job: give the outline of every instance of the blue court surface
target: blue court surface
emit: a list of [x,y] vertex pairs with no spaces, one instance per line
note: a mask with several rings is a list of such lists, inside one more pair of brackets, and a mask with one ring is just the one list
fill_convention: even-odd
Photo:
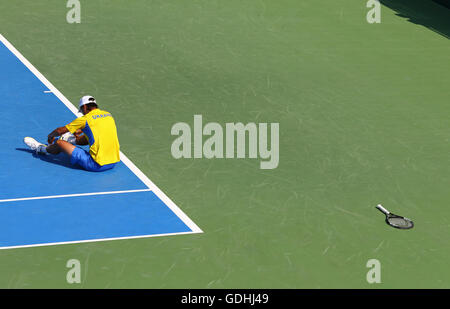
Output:
[[2,108],[0,116],[3,131],[0,137],[0,234],[0,248],[6,248],[125,238],[145,237],[169,234],[197,233],[201,231],[188,217],[121,153],[121,161],[114,169],[98,173],[88,172],[71,165],[68,157],[63,154],[56,156],[40,156],[31,152],[23,142],[24,136],[31,136],[42,142],[46,142],[47,135],[55,128],[67,124],[77,117],[74,114],[75,108],[0,34],[0,100]]

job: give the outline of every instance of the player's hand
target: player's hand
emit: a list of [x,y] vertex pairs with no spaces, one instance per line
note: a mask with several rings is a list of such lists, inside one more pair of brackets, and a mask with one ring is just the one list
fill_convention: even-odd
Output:
[[51,143],[52,145],[54,141],[56,136],[57,136],[57,132],[56,134],[54,130],[53,132],[51,132],[48,136],[48,142],[49,146]]
[[77,138],[82,134],[83,134],[83,133],[81,129],[79,129],[72,134]]

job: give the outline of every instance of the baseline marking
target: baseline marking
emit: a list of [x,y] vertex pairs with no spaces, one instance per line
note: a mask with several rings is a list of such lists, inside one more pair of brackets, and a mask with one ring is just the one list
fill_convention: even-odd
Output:
[[11,246],[7,247],[0,247],[0,250],[5,249],[27,248],[30,247],[49,246],[53,245],[74,244],[82,243],[97,242],[104,241],[117,240],[134,239],[167,236],[171,236],[182,235],[193,234],[193,232],[178,232],[176,233],[154,234],[148,235],[130,236],[99,239],[82,240],[78,241],[57,242],[53,243],[34,244],[30,245]]
[[32,197],[22,198],[6,199],[0,200],[0,203],[9,202],[23,201],[30,200],[53,199],[56,198],[64,198],[75,197],[84,196],[101,195],[114,194],[131,193],[140,192],[151,191],[151,189],[138,189],[136,190],[130,190],[116,191],[100,192],[86,193],[72,194],[60,195],[46,196]]

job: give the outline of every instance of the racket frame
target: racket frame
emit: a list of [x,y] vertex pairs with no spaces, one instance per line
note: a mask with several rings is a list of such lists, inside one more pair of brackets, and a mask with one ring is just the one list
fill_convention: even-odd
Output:
[[[410,229],[414,227],[414,222],[408,218],[394,214],[390,212],[386,209],[380,204],[379,204],[375,207],[383,213],[385,214],[386,218],[385,217],[385,222],[390,226],[399,229]],[[410,222],[411,224],[411,226],[407,227],[402,227],[394,225],[389,222],[389,218],[400,218]]]

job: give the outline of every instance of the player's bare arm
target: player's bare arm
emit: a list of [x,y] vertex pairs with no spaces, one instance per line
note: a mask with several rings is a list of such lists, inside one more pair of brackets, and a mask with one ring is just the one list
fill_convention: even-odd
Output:
[[52,144],[53,143],[55,138],[64,134],[70,131],[64,126],[63,127],[59,127],[52,131],[48,136],[48,144]]

